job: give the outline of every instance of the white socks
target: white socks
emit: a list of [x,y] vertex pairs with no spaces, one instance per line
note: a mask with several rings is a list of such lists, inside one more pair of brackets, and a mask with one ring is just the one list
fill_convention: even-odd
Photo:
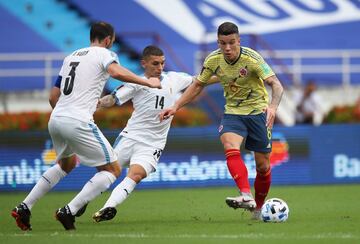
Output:
[[111,195],[105,204],[102,209],[106,208],[107,207],[114,207],[114,209],[117,205],[122,203],[130,194],[134,189],[136,186],[136,182],[130,178],[129,177],[125,177],[121,183],[117,186],[114,189],[111,194]]
[[109,188],[111,184],[115,182],[116,178],[113,174],[107,171],[101,171],[97,173],[85,184],[83,188],[68,205],[72,215],[75,215],[78,211],[81,208],[92,200],[103,192],[104,192]]
[[30,210],[37,201],[39,199],[43,196],[58,183],[61,179],[67,175],[67,173],[61,169],[60,165],[56,164],[43,173],[42,177],[39,180],[28,195],[23,202],[26,204],[29,209]]

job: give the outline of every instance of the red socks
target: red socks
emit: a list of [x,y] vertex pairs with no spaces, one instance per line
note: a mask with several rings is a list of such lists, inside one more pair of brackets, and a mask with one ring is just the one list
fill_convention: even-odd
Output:
[[[225,154],[227,162],[228,169],[235,182],[239,189],[241,193],[251,193],[251,190],[248,178],[248,172],[246,167],[241,157],[240,150],[236,149],[230,149],[226,150]],[[261,208],[269,191],[271,183],[271,167],[267,172],[263,173],[257,172],[254,184],[255,192],[255,199],[257,206],[257,208]]]
[[225,151],[225,154],[227,162],[228,169],[235,182],[239,189],[241,193],[250,193],[251,191],[249,182],[248,177],[248,172],[246,167],[242,159],[240,154],[240,150],[236,149],[230,149]]
[[257,208],[261,208],[264,203],[266,197],[269,191],[271,183],[271,167],[267,172],[263,173],[257,172],[254,184],[255,192],[255,199],[257,206]]

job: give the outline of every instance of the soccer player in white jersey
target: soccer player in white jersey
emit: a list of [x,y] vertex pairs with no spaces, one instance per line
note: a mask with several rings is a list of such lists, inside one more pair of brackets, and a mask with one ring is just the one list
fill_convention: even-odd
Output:
[[126,126],[115,141],[114,149],[122,166],[130,166],[127,175],[120,184],[115,187],[110,197],[101,209],[93,215],[94,220],[98,222],[112,219],[116,214],[116,206],[122,203],[131,193],[140,181],[156,170],[157,164],[166,143],[167,137],[172,119],[159,122],[159,115],[160,111],[173,105],[179,93],[191,84],[193,77],[185,73],[171,72],[163,72],[165,62],[165,58],[162,50],[155,46],[147,46],[143,51],[141,63],[145,71],[144,75],[146,78],[157,77],[161,80],[162,89],[155,89],[132,84],[126,84],[117,89],[110,95],[103,97],[99,102],[99,107],[109,107],[115,104],[119,105],[123,104],[129,100],[132,100],[134,111]]
[[50,97],[50,103],[54,108],[48,126],[49,130],[57,156],[57,163],[45,172],[24,201],[12,210],[11,214],[15,219],[19,228],[23,230],[31,230],[30,219],[31,214],[30,210],[38,199],[42,197],[75,167],[77,158],[82,164],[97,168],[98,172],[87,182],[79,194],[66,206],[56,211],[56,217],[67,230],[74,229],[75,216],[81,214],[81,210],[87,203],[106,190],[116,179],[120,174],[121,170],[115,153],[107,140],[93,121],[93,115],[105,83],[110,76],[114,78],[155,88],[161,88],[159,78],[153,78],[147,79],[136,75],[120,65],[116,54],[109,50],[114,42],[115,34],[113,27],[109,24],[104,22],[99,22],[91,25],[90,36],[91,46],[77,50],[65,58],[57,82],[59,88],[53,88]]

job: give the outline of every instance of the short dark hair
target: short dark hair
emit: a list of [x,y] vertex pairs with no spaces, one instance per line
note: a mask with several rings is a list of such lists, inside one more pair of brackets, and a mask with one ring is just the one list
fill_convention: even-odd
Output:
[[143,50],[142,55],[142,59],[144,59],[148,57],[153,55],[154,56],[164,56],[164,54],[162,50],[158,47],[153,45],[150,45],[146,47]]
[[230,22],[224,22],[218,27],[218,31],[217,35],[225,35],[225,36],[233,34],[239,34],[238,28],[234,23]]
[[100,22],[96,22],[91,25],[90,34],[90,41],[93,42],[96,40],[100,41],[104,40],[107,36],[113,37],[115,33],[114,34],[114,29],[112,25],[108,23],[102,21]]

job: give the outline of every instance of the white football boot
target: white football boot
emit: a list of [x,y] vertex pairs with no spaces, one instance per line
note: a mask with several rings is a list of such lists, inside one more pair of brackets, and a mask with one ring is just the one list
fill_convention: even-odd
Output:
[[245,209],[250,211],[254,211],[256,207],[256,203],[252,195],[248,194],[244,194],[237,197],[227,197],[226,200],[227,205],[235,209],[240,208]]

